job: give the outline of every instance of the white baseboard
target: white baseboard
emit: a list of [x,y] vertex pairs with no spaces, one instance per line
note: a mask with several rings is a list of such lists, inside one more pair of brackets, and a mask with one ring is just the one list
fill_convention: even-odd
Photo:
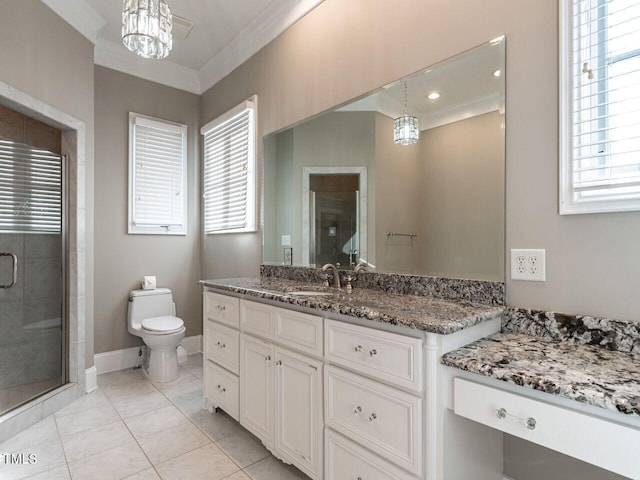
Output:
[[85,393],[90,393],[98,388],[97,381],[97,369],[94,364],[94,366],[89,368],[85,370]]
[[[94,355],[94,364],[97,370],[97,374],[107,373],[124,369],[134,367],[138,361],[139,347],[132,347],[125,349],[117,350],[108,352],[100,353]],[[146,346],[142,346],[143,354],[144,357],[146,350]]]
[[[139,346],[130,348],[95,354],[94,357],[94,363],[97,374],[107,373],[134,367],[138,360]],[[186,349],[188,354],[198,353],[202,352],[202,335],[187,337],[182,340],[181,345]],[[143,352],[143,356],[146,351],[146,346],[142,346]]]
[[189,355],[197,353],[202,353],[202,335],[196,335],[194,336],[186,337],[182,340],[181,344],[187,351]]

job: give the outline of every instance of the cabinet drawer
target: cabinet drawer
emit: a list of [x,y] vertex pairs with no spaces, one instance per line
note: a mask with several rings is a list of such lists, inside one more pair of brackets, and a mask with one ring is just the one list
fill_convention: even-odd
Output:
[[640,429],[622,425],[572,410],[483,385],[459,378],[454,378],[454,410],[457,414],[491,427],[598,466],[630,478],[640,478],[640,463],[638,459],[638,447],[640,443]]
[[213,292],[205,291],[205,315],[206,319],[214,320],[221,323],[237,328],[239,328],[239,299],[232,297],[218,294]]
[[205,394],[214,406],[221,408],[235,420],[239,421],[239,380],[237,376],[232,374],[210,361],[206,362],[205,382],[206,390]]
[[402,470],[353,442],[327,428],[325,435],[325,480],[357,479],[376,480],[415,480],[415,477]]
[[388,460],[416,475],[420,475],[422,471],[422,400],[415,396],[361,377],[334,367],[325,367],[325,417],[326,425],[372,450]]
[[323,352],[323,329],[322,318],[316,316],[279,308],[276,308],[276,339],[281,343],[298,349],[316,356],[322,356]]
[[206,325],[206,349],[205,353],[208,360],[212,360],[236,374],[239,374],[239,331],[221,325],[209,320]]
[[333,363],[338,364],[374,377],[418,392],[422,391],[423,385],[422,376],[422,340],[360,326],[348,324],[331,320],[325,320],[325,356]]
[[271,306],[249,301],[242,300],[240,304],[241,318],[241,326],[242,330],[268,339],[273,339],[275,335],[276,309]]

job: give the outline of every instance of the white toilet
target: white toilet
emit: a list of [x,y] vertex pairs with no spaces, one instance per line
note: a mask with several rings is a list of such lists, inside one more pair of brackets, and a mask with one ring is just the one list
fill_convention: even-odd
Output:
[[134,290],[130,292],[128,308],[128,329],[131,334],[141,337],[148,349],[146,372],[150,380],[158,382],[168,382],[174,380],[178,377],[178,365],[177,348],[185,335],[185,329],[183,320],[175,316],[175,307],[171,290],[166,288],[158,288],[151,290]]

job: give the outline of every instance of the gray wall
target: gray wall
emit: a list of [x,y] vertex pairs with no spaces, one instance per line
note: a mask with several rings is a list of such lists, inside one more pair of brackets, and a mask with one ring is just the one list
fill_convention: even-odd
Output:
[[421,132],[420,142],[422,163],[426,171],[422,179],[425,205],[439,205],[439,208],[425,208],[423,237],[424,253],[422,271],[429,275],[434,275],[498,281],[504,281],[504,179],[505,169],[503,116],[496,111]]
[[[186,322],[186,336],[202,334],[201,299],[197,282],[201,278],[200,271],[199,178],[198,174],[199,154],[198,96],[102,67],[95,66],[96,159],[95,212],[96,221],[95,244],[97,254],[95,260],[95,352],[100,353],[138,345],[137,339],[128,333],[126,321],[129,290],[139,288],[143,275],[157,275],[158,286],[172,288],[178,315]],[[188,125],[188,187],[188,232],[186,236],[157,235],[127,235],[128,161],[128,115],[132,111]]]
[[[84,37],[38,0],[1,0],[0,5],[0,80],[84,122],[86,126],[86,167],[85,204],[87,212],[93,212],[94,154],[94,105],[93,88],[94,82],[93,45]],[[85,355],[86,367],[93,365],[93,223],[93,215],[86,215],[86,338]]]
[[[635,274],[640,266],[640,251],[634,246],[640,230],[640,213],[600,214],[561,217],[557,214],[558,166],[558,67],[557,0],[490,0],[479,2],[456,0],[445,2],[414,0],[403,2],[403,8],[391,8],[386,0],[327,0],[202,96],[201,120],[207,122],[256,92],[259,99],[259,136],[275,131],[479,44],[503,33],[507,35],[507,191],[506,226],[507,248],[547,248],[547,283],[507,281],[508,301],[514,305],[640,321],[640,298],[635,293]],[[230,236],[208,236],[205,241],[204,272],[207,277],[257,273],[260,260],[260,233]]]
[[[391,8],[387,0],[326,1],[202,96],[201,121],[208,121],[255,93],[259,99],[258,135],[273,132],[503,34],[507,35],[506,228],[506,248],[547,248],[547,283],[507,281],[508,304],[573,313],[585,313],[640,321],[640,298],[637,294],[637,273],[640,269],[640,251],[636,247],[640,232],[640,213],[597,214],[565,217],[558,216],[558,2],[554,0],[486,0],[478,3],[465,0],[408,0]],[[206,237],[204,245],[204,276],[211,277],[257,274],[261,256],[261,238],[258,234]],[[518,480],[536,479],[534,470]]]

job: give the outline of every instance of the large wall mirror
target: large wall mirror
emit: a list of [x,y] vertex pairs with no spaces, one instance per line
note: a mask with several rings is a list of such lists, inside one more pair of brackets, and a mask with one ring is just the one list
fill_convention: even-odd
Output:
[[[402,273],[483,280],[504,281],[505,153],[505,38],[501,37],[383,87],[379,90],[287,129],[264,138],[263,260],[265,264],[320,266],[326,263],[340,263],[342,268],[351,268],[360,261],[367,262],[370,271]],[[394,119],[405,115],[417,118],[420,139],[409,145],[394,144]]]

